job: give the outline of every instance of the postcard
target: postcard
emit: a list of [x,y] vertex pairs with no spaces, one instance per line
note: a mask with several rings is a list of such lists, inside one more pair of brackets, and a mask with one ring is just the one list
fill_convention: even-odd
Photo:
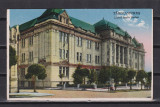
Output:
[[8,27],[7,41],[8,57],[8,100],[32,100],[55,101],[59,101],[63,102],[68,101],[112,101],[148,101],[152,100],[153,95],[153,79],[152,75],[153,71],[153,21],[152,17],[153,13],[152,9],[8,9],[8,19],[7,23]]

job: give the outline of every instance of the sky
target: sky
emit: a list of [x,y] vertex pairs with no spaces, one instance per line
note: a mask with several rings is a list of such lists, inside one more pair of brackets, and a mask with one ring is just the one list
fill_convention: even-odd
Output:
[[[125,31],[126,31],[130,34],[132,38],[135,37],[139,42],[143,43],[146,52],[145,57],[145,70],[148,71],[152,71],[152,60],[153,62],[152,55],[153,44],[152,42],[153,38],[152,31],[153,33],[152,18],[152,9],[65,9],[68,15],[84,21],[88,23],[93,24],[103,19],[104,19],[118,25],[121,28]],[[46,9],[11,9],[10,12],[10,26],[19,25],[32,19],[40,16]]]

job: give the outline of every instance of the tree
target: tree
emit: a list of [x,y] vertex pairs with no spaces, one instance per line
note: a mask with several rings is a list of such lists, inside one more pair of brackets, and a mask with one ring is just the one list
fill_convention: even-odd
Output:
[[141,82],[141,89],[142,91],[142,86],[144,83],[144,78],[146,78],[146,74],[144,70],[141,70],[137,72],[136,80],[137,82]]
[[47,74],[46,73],[45,65],[44,67],[42,64],[32,64],[32,65],[28,67],[27,74],[25,76],[26,79],[30,79],[33,78],[34,88],[34,92],[36,92],[36,79],[38,76],[38,79],[42,79],[46,78]]
[[93,68],[92,71],[91,69],[88,76],[89,82],[90,84],[95,82],[97,79],[97,75],[95,71],[94,70]]
[[132,88],[132,80],[135,76],[136,75],[136,71],[131,69],[129,70],[128,71],[128,76],[127,77],[130,83],[130,91]]
[[17,58],[15,49],[11,46],[9,46],[9,62],[10,76],[10,87],[9,91],[11,92],[11,66],[16,65],[17,61]]
[[81,69],[80,75],[83,79],[83,84],[85,84],[86,80],[85,80],[89,75],[89,70],[85,68],[86,69]]
[[120,79],[121,77],[120,81],[124,83],[128,83],[128,70],[129,69],[120,67],[121,70]]
[[80,76],[81,72],[81,67],[82,66],[78,65],[75,71],[72,76],[73,78],[73,83],[77,85],[78,84],[82,84],[83,83],[83,79],[81,75]]
[[42,74],[38,76],[38,79],[41,79],[43,83],[43,89],[44,87],[44,80],[47,76],[47,73],[46,75],[44,71]]
[[146,79],[146,83],[147,87],[149,87],[150,90],[151,88],[151,80],[152,76],[150,75],[153,73],[150,72],[145,73],[147,74]]
[[115,91],[117,88],[118,82],[122,81],[124,77],[125,79],[126,76],[126,71],[125,73],[126,69],[125,71],[124,68],[116,66],[112,66],[111,69],[111,78],[113,78],[115,83]]
[[98,81],[100,84],[104,84],[108,81],[110,80],[111,74],[110,69],[105,67],[101,69],[99,73],[98,80]]
[[9,66],[11,69],[11,66],[16,65],[17,61],[17,58],[15,49],[11,46],[9,46]]

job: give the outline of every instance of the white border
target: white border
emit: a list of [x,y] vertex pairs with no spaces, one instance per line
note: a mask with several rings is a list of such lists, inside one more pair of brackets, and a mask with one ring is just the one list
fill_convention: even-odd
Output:
[[154,101],[153,96],[153,8],[152,11],[152,32],[151,37],[152,35],[151,42],[152,40],[151,44],[152,48],[151,52],[152,51],[151,55],[152,57],[151,56],[152,68],[152,81],[151,88],[152,86],[151,91],[151,98],[9,98],[9,32],[10,16],[10,9],[7,9],[7,39],[6,37],[7,41],[7,100],[10,101],[16,102],[21,101],[25,101],[25,102],[29,101],[36,102],[119,102],[117,101],[124,102],[143,102],[141,101],[146,102],[152,102]]
[[9,73],[10,75],[9,70],[9,31],[10,17],[10,11],[11,10],[7,9],[7,39],[6,37],[7,41],[7,44],[6,42],[7,46],[7,100],[9,100]]

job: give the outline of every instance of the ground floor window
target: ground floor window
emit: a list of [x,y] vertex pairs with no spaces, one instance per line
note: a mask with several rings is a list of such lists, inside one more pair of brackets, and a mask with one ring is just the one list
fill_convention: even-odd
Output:
[[61,67],[60,65],[59,70],[59,75],[62,74],[64,74],[64,77],[68,77],[69,79],[69,67]]

